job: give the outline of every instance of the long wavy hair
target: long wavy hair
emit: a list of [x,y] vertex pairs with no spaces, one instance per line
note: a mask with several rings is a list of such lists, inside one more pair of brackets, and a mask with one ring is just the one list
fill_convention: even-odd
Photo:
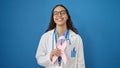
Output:
[[55,28],[56,28],[56,23],[54,21],[53,17],[54,9],[59,6],[63,7],[65,9],[68,16],[68,19],[66,23],[67,25],[67,29],[70,29],[77,34],[78,34],[78,33],[77,29],[73,26],[71,18],[68,11],[66,7],[61,4],[56,5],[52,10],[52,13],[49,25],[47,30],[46,31],[46,32],[51,30]]

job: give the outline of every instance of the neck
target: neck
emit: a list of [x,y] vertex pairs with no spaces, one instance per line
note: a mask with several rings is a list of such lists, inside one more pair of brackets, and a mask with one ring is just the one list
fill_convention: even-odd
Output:
[[67,30],[66,24],[65,26],[56,26],[56,30],[58,34],[58,36],[62,36],[60,35]]

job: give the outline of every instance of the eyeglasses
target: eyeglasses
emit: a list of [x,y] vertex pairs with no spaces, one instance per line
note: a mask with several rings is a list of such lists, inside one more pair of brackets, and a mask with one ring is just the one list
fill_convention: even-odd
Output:
[[59,14],[63,16],[64,14],[65,16],[66,12],[65,10],[60,10],[62,11],[54,11],[53,15],[55,16],[59,16]]

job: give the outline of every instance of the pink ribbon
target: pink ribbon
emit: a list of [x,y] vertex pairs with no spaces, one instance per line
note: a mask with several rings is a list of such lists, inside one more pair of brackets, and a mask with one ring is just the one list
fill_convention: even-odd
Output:
[[[64,52],[65,47],[66,49],[67,43],[67,42],[64,36],[62,36],[58,38],[58,40],[62,39],[65,40],[63,44],[61,45],[58,41],[56,44],[57,48],[61,49],[62,53],[61,56],[64,63],[65,65],[67,61],[67,58]],[[53,64],[58,58],[57,56],[53,56],[52,61]]]

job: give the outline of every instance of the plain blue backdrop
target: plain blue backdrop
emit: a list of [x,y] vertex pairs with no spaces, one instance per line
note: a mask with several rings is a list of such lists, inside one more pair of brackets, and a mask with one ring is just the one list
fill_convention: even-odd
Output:
[[35,57],[36,51],[41,35],[44,33],[48,26],[50,20],[51,12],[52,8],[57,4],[62,4],[66,6],[69,11],[70,14],[74,25],[78,30],[83,40],[84,46],[84,51],[86,68],[120,68],[120,1],[118,0],[0,0],[0,68],[43,68],[37,64]]

